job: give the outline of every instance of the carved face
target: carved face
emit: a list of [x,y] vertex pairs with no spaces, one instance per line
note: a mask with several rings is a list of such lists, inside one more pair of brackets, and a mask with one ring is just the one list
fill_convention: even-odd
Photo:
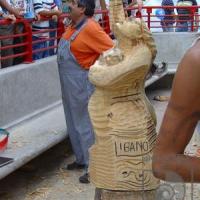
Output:
[[116,25],[119,33],[120,32],[123,36],[124,37],[126,37],[132,40],[139,39],[142,37],[141,27],[140,24],[136,23],[136,20],[132,21],[125,21],[122,23],[117,23]]

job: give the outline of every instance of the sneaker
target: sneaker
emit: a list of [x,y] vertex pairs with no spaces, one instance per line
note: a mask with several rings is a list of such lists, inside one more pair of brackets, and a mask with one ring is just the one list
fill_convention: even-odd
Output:
[[66,169],[69,170],[83,169],[85,168],[85,165],[83,164],[79,164],[75,162],[72,163],[67,165]]
[[162,62],[161,66],[157,67],[156,71],[155,72],[156,75],[160,75],[165,72],[167,71],[167,63],[163,62]]
[[83,175],[79,177],[79,182],[81,183],[85,183],[86,184],[90,183],[89,176],[89,175],[90,174],[87,173],[83,174]]

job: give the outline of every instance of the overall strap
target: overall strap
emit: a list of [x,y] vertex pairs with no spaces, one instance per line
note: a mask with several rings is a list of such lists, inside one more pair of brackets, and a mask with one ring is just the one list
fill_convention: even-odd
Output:
[[80,32],[85,26],[87,23],[87,19],[85,19],[85,21],[82,26],[75,31],[72,35],[69,40],[70,42],[74,40]]

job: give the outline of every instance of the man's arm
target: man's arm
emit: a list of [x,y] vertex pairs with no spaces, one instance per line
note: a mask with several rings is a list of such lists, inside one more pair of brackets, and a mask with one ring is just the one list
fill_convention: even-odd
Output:
[[[40,15],[44,17],[51,17],[55,15],[58,16],[62,14],[62,12],[58,10],[58,9],[56,5],[53,6],[55,7],[51,10],[46,10],[48,9],[44,8],[42,2],[39,0],[33,0],[33,4],[35,13]],[[57,9],[55,9],[56,7]]]
[[192,48],[188,50],[179,65],[175,78],[173,85],[171,97],[166,111],[164,117],[157,140],[157,142],[154,150],[153,161],[153,169],[154,175],[158,178],[165,180],[169,172],[174,172],[181,176],[184,181],[189,182],[191,181],[192,174],[195,182],[200,182],[200,159],[195,157],[191,157],[187,155],[184,155],[184,151],[192,136],[194,130],[197,123],[200,118],[200,63],[199,59],[200,53],[200,40]]
[[38,14],[46,17],[50,17],[55,16],[53,15],[59,16],[63,13],[62,12],[58,10],[54,10],[48,11],[43,10],[43,11],[38,12]]
[[7,2],[6,0],[0,0],[0,6],[1,6],[7,10],[9,10],[7,11],[11,14],[15,14],[14,15],[19,18],[21,17],[20,12],[18,9],[15,9],[10,6]]

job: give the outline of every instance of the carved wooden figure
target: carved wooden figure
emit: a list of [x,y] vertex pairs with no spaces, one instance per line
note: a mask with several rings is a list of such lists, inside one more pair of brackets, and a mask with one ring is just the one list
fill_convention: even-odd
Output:
[[[150,32],[143,21],[139,19],[135,19],[131,21],[125,19],[122,2],[121,0],[114,0],[110,2],[110,13],[112,29],[118,41],[118,45],[114,48],[104,53],[101,57],[91,68],[89,72],[89,80],[97,87],[89,102],[89,112],[95,132],[95,143],[90,150],[90,172],[91,180],[97,188],[102,188],[99,199],[124,199],[129,200],[128,196],[132,199],[143,199],[142,192],[146,190],[147,200],[155,199],[155,190],[158,186],[159,182],[152,174],[152,164],[151,160],[153,147],[156,139],[156,119],[154,111],[145,94],[144,87],[145,78],[156,54],[156,49],[154,41]],[[130,191],[127,196],[123,193],[120,197],[120,192],[113,194],[113,191]]]

